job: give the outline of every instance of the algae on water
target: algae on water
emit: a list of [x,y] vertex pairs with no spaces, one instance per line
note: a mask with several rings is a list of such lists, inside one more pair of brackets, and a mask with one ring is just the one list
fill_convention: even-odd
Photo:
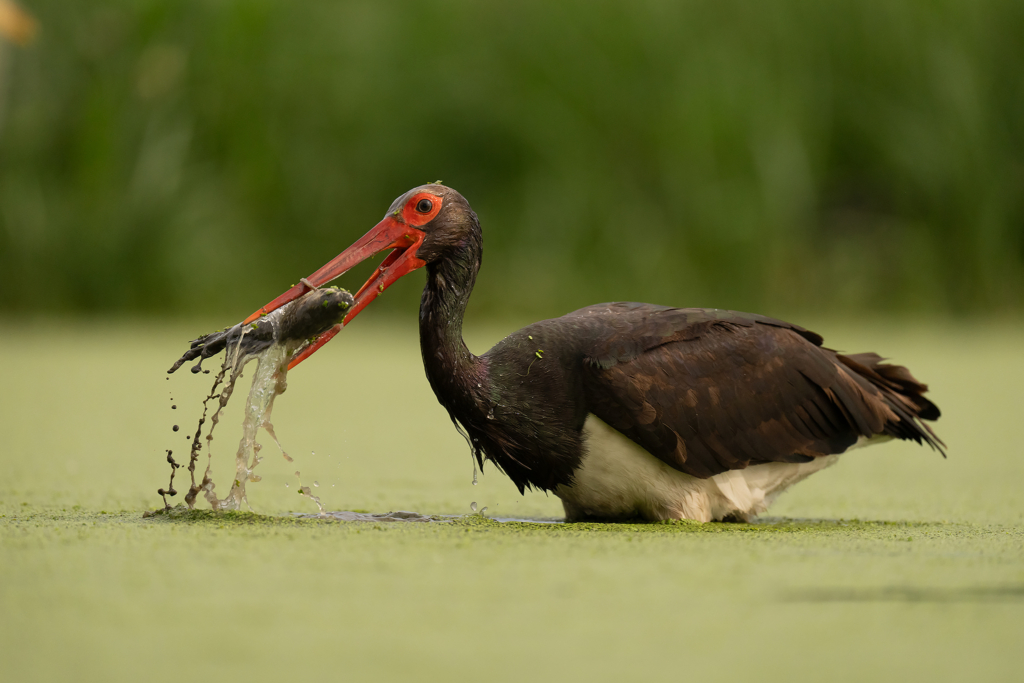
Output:
[[[271,419],[275,399],[287,389],[288,364],[319,335],[342,321],[354,300],[347,291],[335,288],[319,288],[305,295],[248,325],[240,324],[193,340],[189,350],[169,369],[171,374],[187,361],[200,359],[191,372],[200,373],[203,360],[224,350],[225,355],[210,392],[203,402],[203,410],[192,442],[188,469],[191,477],[191,486],[184,499],[190,510],[194,507],[200,492],[214,510],[240,510],[243,503],[251,510],[246,495],[246,484],[262,478],[253,472],[263,458],[260,454],[262,446],[255,440],[261,427],[270,435],[288,462],[293,461],[278,441]],[[213,433],[245,367],[254,360],[257,365],[246,401],[241,437],[235,455],[234,478],[227,494],[219,499],[213,479],[212,445]],[[173,485],[174,472],[179,466],[168,450],[167,459],[172,468],[169,489],[160,489],[166,509],[170,507],[167,497],[177,495]],[[196,482],[196,470],[205,439],[207,462],[201,483]],[[218,399],[204,440],[202,436],[211,399]],[[314,501],[323,513],[319,499],[300,481],[299,492]]]

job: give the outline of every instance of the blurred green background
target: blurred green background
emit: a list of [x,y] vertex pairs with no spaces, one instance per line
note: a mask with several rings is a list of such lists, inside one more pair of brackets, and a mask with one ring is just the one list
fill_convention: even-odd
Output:
[[[1024,8],[1019,0],[868,2],[558,2],[483,3],[458,0],[394,3],[261,0],[23,0],[41,28],[27,47],[3,46],[0,101],[0,313],[247,313],[332,257],[378,221],[393,198],[415,185],[440,178],[467,196],[484,225],[486,261],[472,311],[485,316],[551,316],[600,300],[635,300],[766,312],[1001,314],[1018,312],[1024,302]],[[418,297],[421,278],[409,278],[373,308],[410,308]]]

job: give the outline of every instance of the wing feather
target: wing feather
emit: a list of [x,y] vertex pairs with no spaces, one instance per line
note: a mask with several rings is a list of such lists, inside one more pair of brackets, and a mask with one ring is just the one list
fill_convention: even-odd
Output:
[[604,339],[587,352],[584,386],[589,410],[672,467],[700,478],[764,462],[805,462],[818,456],[842,452],[863,436],[886,433],[938,446],[942,443],[917,418],[938,417],[938,409],[920,394],[928,388],[915,380],[905,368],[883,364],[876,354],[841,355],[820,346],[822,338],[804,329],[760,316],[719,311],[616,304],[605,307],[635,306],[616,310],[584,310],[574,315],[613,315],[616,323]]

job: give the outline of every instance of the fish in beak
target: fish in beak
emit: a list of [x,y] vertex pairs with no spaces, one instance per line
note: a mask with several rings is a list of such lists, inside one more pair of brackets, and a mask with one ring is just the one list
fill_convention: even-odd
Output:
[[246,318],[243,324],[252,322],[311,291],[332,281],[360,263],[384,251],[392,250],[355,295],[353,304],[341,323],[321,334],[289,363],[289,369],[293,368],[311,355],[333,337],[382,292],[403,276],[427,264],[416,255],[427,234],[420,227],[430,222],[441,210],[443,201],[442,196],[421,190],[393,208],[387,216],[352,245],[315,272]]

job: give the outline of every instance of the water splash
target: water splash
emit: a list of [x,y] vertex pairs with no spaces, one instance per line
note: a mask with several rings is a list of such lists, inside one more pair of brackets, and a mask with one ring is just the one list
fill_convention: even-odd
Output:
[[261,426],[272,438],[287,461],[292,460],[283,449],[270,421],[275,398],[286,390],[287,365],[291,358],[291,351],[286,344],[274,344],[258,355],[256,369],[246,404],[242,435],[235,456],[236,470],[234,482],[227,496],[219,503],[219,509],[240,509],[242,501],[248,505],[245,493],[245,484],[250,481],[257,482],[260,478],[252,472],[263,459],[260,455],[261,445],[256,442],[257,432]]
[[295,475],[299,480],[299,494],[311,499],[317,506],[319,510],[319,517],[324,517],[327,515],[319,497],[312,494],[310,487],[301,485],[301,473],[296,470]]
[[[201,492],[214,510],[240,510],[243,503],[251,510],[246,494],[246,483],[259,482],[262,478],[253,471],[263,459],[260,453],[262,445],[255,440],[261,427],[272,438],[286,461],[293,462],[278,438],[271,419],[275,399],[287,389],[287,365],[309,342],[309,334],[295,335],[296,318],[300,323],[309,310],[319,313],[320,305],[309,308],[322,298],[337,295],[341,290],[324,290],[313,291],[250,325],[240,325],[230,330],[223,363],[209,394],[203,402],[203,412],[193,439],[189,468],[193,484],[185,500],[192,509],[197,495]],[[213,479],[212,450],[213,433],[245,367],[255,360],[256,368],[246,402],[241,438],[235,454],[235,472],[230,490],[222,499],[217,496]],[[209,403],[213,398],[217,398],[217,408],[210,419],[211,425],[206,436],[207,464],[201,484],[196,485],[195,468],[202,446],[201,437]],[[323,515],[324,509],[318,497],[312,495],[309,488],[302,485],[299,481],[299,493],[313,499]],[[260,331],[255,333],[257,344],[247,346],[253,352],[247,352],[243,343],[247,334],[258,327]],[[288,322],[282,322],[293,306],[296,312]],[[186,358],[187,354],[172,369],[176,369]],[[191,370],[196,372],[198,365]]]

